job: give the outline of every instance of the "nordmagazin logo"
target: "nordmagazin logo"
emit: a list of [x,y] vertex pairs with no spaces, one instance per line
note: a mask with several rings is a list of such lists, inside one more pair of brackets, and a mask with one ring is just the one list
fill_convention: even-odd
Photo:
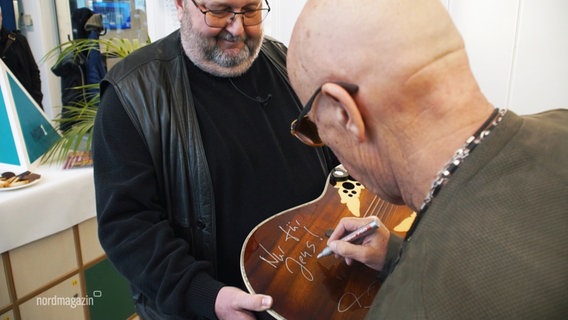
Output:
[[93,296],[88,296],[82,297],[78,296],[68,297],[64,297],[55,295],[50,297],[36,297],[36,305],[41,306],[66,306],[74,309],[79,306],[89,306],[94,305],[95,298],[99,298],[102,297],[102,291],[98,290],[93,291]]

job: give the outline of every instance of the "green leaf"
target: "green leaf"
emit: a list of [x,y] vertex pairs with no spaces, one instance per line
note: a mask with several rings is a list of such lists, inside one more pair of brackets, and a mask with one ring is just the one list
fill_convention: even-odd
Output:
[[[67,131],[61,133],[61,138],[42,156],[41,161],[46,162],[52,161],[63,162],[71,152],[84,151],[91,151],[91,146],[94,121],[100,100],[99,88],[99,84],[92,84],[74,87],[69,89],[77,90],[81,90],[83,99],[77,101],[72,105],[63,107],[66,111],[64,119],[61,113],[53,120],[57,123],[74,123]],[[80,53],[92,50],[97,50],[107,57],[112,58],[123,58],[139,48],[150,42],[149,40],[145,43],[141,43],[136,39],[132,41],[125,39],[118,38],[106,39],[101,38],[97,39],[81,39],[68,41],[50,50],[42,59],[44,62],[48,60],[55,59],[55,65],[69,57],[76,59],[80,58]]]

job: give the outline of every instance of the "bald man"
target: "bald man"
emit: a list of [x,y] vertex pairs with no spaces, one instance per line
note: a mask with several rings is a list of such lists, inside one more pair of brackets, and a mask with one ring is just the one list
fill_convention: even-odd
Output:
[[357,260],[377,270],[386,278],[367,316],[373,319],[547,319],[568,317],[568,213],[568,110],[551,110],[541,114],[521,117],[510,111],[494,107],[482,93],[470,69],[462,38],[439,0],[334,0],[322,1],[308,0],[292,34],[287,62],[291,83],[306,106],[292,126],[292,133],[308,145],[330,147],[353,176],[374,193],[397,204],[405,204],[417,211],[417,217],[405,240],[392,235],[384,226],[357,245],[338,240],[342,234],[366,223],[367,219],[345,219],[337,226],[328,243],[336,254],[349,262]]

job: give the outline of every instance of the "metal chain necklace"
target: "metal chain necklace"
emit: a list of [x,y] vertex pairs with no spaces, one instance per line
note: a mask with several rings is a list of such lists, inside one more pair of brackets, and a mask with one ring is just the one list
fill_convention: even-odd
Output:
[[508,109],[495,109],[485,122],[472,136],[467,139],[462,147],[457,150],[453,156],[439,172],[434,180],[430,189],[423,201],[417,214],[415,220],[408,231],[396,257],[393,263],[384,270],[385,274],[390,274],[398,264],[417,226],[432,202],[441,189],[447,182],[451,176],[461,164],[465,158],[469,156],[472,151],[479,145],[484,138],[488,136],[495,127],[500,123]]
[[460,165],[481,142],[484,138],[488,136],[495,127],[499,124],[506,113],[508,109],[496,109],[493,112],[481,127],[471,136],[465,141],[464,145],[455,152],[453,156],[439,172],[433,182],[429,191],[425,197],[421,205],[415,221],[408,232],[406,238],[408,240],[412,234],[422,216],[429,207],[432,201]]
[[478,130],[478,131],[468,138],[462,147],[457,150],[453,156],[442,169],[432,183],[431,189],[426,196],[420,208],[420,212],[425,211],[429,206],[434,198],[445,184],[458,167],[463,161],[481,142],[500,122],[507,111],[507,109],[496,109],[482,126]]

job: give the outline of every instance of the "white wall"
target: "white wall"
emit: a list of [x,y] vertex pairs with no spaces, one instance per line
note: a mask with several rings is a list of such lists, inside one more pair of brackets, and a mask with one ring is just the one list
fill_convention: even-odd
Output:
[[175,0],[146,0],[148,27],[148,34],[152,42],[155,41],[167,35],[178,28],[179,28],[179,23],[175,4]]
[[[483,91],[496,106],[508,108],[522,114],[531,113],[558,107],[568,107],[568,0],[441,0],[454,19],[458,28],[464,36],[472,67]],[[66,19],[62,2],[68,0],[21,0],[23,4],[23,12],[30,15],[35,25],[24,30],[40,67],[44,97],[44,104],[50,116],[55,116],[58,111],[51,108],[60,105],[60,79],[54,76],[50,70],[52,63],[41,61],[46,52],[57,45],[56,1],[59,19]],[[288,44],[294,23],[306,0],[269,0],[272,9],[265,23],[266,33]],[[148,25],[148,32],[152,41],[165,36],[177,28],[178,24],[174,0],[146,0]],[[330,19],[331,28],[334,20]]]
[[305,3],[305,0],[268,0],[272,9],[265,22],[265,32],[288,45],[290,38],[296,19],[299,15]]
[[496,0],[443,0],[450,13],[464,37],[473,70],[483,91],[496,106],[503,106],[522,114],[531,113],[558,107],[568,108],[568,0]]

